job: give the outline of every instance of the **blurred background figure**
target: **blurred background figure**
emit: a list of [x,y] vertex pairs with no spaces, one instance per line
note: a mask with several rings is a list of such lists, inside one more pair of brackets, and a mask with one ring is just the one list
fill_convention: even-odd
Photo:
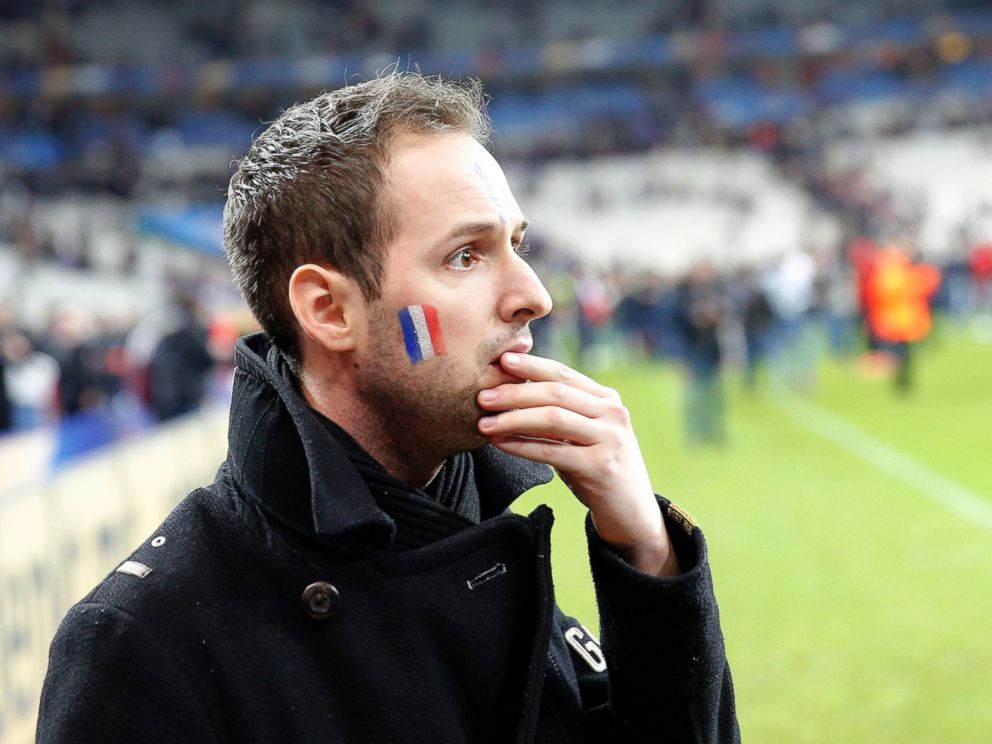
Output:
[[0,385],[5,385],[10,414],[9,427],[12,431],[28,430],[56,419],[55,404],[59,378],[59,364],[50,356],[36,349],[26,334],[15,329],[3,335],[0,354],[5,368]]
[[12,404],[10,398],[7,388],[7,374],[8,360],[4,351],[0,349],[0,436],[13,428]]
[[759,374],[764,368],[772,341],[776,317],[772,305],[756,271],[751,267],[745,267],[737,277],[736,284],[738,291],[737,310],[741,323],[744,336],[745,356],[744,384],[748,391],[753,393],[757,387]]
[[969,257],[969,265],[971,272],[974,298],[972,304],[976,312],[983,331],[982,336],[988,340],[992,340],[992,242],[981,242],[973,247]]
[[683,362],[686,379],[684,410],[685,440],[688,445],[709,444],[721,445],[726,442],[724,393],[721,377],[721,326],[726,320],[727,312],[723,290],[711,263],[703,261],[696,266],[679,287],[675,310],[679,332],[682,338]]
[[165,421],[194,411],[201,405],[207,389],[208,378],[215,361],[210,352],[207,328],[201,320],[199,307],[195,298],[188,294],[181,294],[175,300],[170,310],[163,333],[152,351],[148,371],[149,403],[154,414],[159,421]]
[[932,327],[930,300],[939,287],[940,273],[934,266],[914,263],[903,249],[894,245],[881,249],[875,258],[867,285],[868,308],[868,322],[872,334],[894,358],[894,383],[897,390],[905,393],[911,389],[913,380],[914,345],[928,335]]
[[112,340],[98,330],[98,319],[72,309],[63,309],[56,313],[41,342],[59,366],[58,395],[59,409],[62,416],[71,417],[82,412],[93,411],[104,406],[117,391],[119,384],[106,364],[106,356]]
[[615,302],[605,277],[586,268],[581,268],[578,274],[575,286],[575,294],[579,312],[578,319],[579,362],[586,366],[596,366],[600,364],[609,340],[608,336],[613,317]]
[[839,248],[826,257],[823,269],[824,303],[823,311],[829,349],[834,356],[840,359],[851,359],[861,350],[861,336],[858,324],[858,300],[854,266],[843,256],[843,250]]
[[816,341],[813,331],[816,306],[816,290],[817,270],[813,257],[805,250],[784,255],[767,275],[766,289],[777,320],[775,330],[773,351],[777,384],[803,390],[811,390],[815,383]]

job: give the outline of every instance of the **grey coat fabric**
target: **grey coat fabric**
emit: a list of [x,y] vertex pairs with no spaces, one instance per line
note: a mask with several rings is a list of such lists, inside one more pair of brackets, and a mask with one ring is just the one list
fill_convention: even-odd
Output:
[[702,534],[681,511],[659,498],[684,574],[663,580],[638,573],[609,549],[586,523],[603,636],[602,648],[578,622],[564,616],[555,606],[550,565],[551,511],[543,506],[527,517],[505,511],[521,492],[550,478],[547,468],[485,448],[467,455],[480,501],[478,525],[414,493],[409,499],[364,476],[279,370],[280,360],[263,335],[239,341],[228,458],[211,487],[194,491],[128,560],[69,612],[53,642],[38,726],[38,742],[230,742],[735,742],[739,740],[730,678]]

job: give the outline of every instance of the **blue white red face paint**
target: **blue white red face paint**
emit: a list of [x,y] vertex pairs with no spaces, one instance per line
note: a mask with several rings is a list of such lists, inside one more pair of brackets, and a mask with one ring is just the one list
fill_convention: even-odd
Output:
[[398,314],[403,333],[407,353],[414,364],[437,356],[447,354],[436,310],[432,305],[411,305],[399,310]]

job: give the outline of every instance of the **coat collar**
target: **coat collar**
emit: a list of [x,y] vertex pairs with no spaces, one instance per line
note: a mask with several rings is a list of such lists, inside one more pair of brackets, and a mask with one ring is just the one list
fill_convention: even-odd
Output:
[[[230,416],[228,466],[239,490],[281,520],[326,539],[347,535],[386,549],[393,541],[396,529],[392,519],[381,510],[366,483],[336,439],[299,394],[284,359],[265,334],[259,333],[238,340],[235,351],[236,366]],[[552,479],[549,467],[503,453],[490,445],[470,453],[474,462],[483,519],[502,513],[522,492]]]

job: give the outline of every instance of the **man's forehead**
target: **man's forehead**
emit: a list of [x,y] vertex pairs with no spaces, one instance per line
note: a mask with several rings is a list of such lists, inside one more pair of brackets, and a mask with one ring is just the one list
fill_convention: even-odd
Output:
[[412,203],[413,207],[420,210],[441,206],[445,204],[478,210],[480,221],[484,221],[488,212],[501,221],[521,221],[520,212],[501,168],[491,154],[468,134],[444,133],[427,135],[409,134],[400,135],[394,143],[386,175],[387,182],[394,198]]
[[481,186],[490,191],[509,191],[505,175],[494,157],[470,135],[457,133],[440,133],[436,134],[404,134],[397,138],[393,145],[386,171],[387,178],[391,181],[403,180],[414,184],[431,182],[435,185],[444,184],[452,188],[464,188],[470,186]]

